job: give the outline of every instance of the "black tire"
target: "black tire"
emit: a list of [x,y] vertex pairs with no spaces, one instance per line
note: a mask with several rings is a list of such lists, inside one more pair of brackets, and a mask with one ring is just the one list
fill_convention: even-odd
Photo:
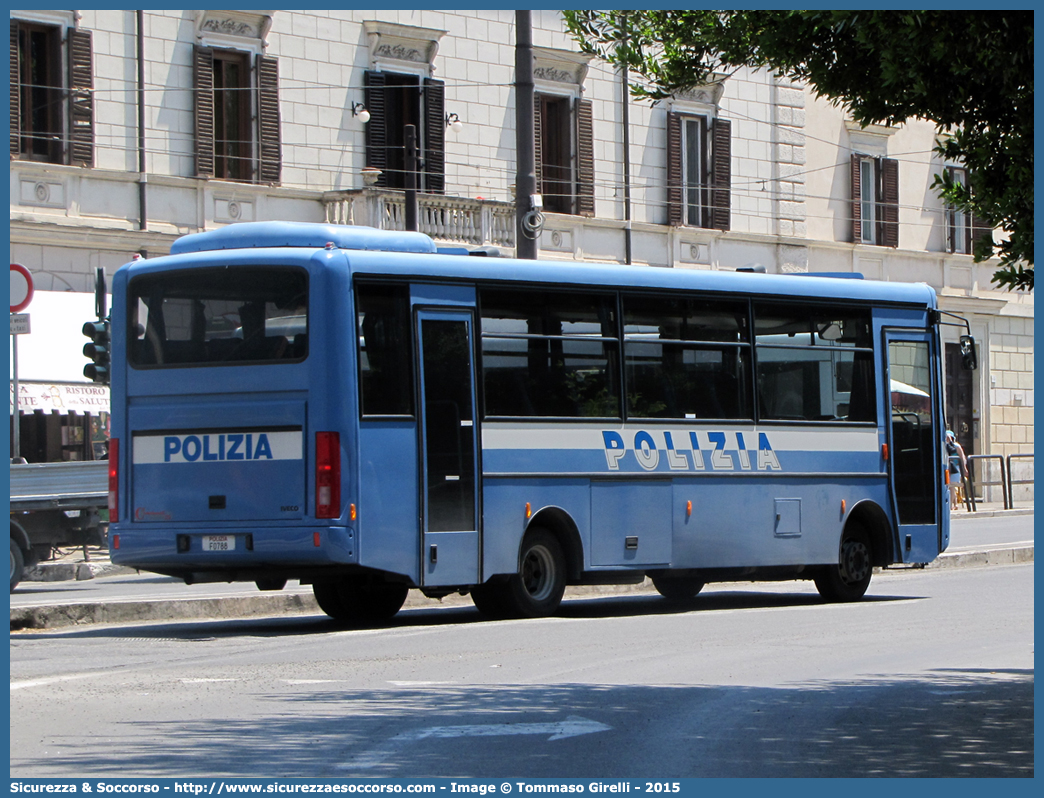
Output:
[[505,612],[509,617],[524,618],[547,617],[557,611],[564,594],[566,579],[566,567],[564,554],[558,540],[548,531],[542,528],[532,528],[524,536],[519,558],[519,571],[504,582],[501,596]]
[[13,592],[15,588],[22,578],[24,567],[24,555],[18,543],[12,538],[10,542],[10,592]]
[[317,603],[322,611],[332,618],[339,620],[344,620],[344,610],[341,604],[339,591],[336,583],[325,583],[313,583],[313,593]]
[[671,601],[684,602],[693,600],[699,593],[705,585],[705,581],[689,577],[674,577],[664,576],[651,578],[654,587],[663,597]]
[[869,536],[863,528],[858,526],[851,526],[844,531],[839,548],[839,561],[837,565],[826,566],[814,579],[817,590],[824,599],[834,602],[850,602],[860,600],[867,590],[871,580],[873,568],[873,553]]
[[501,619],[507,617],[508,612],[505,606],[504,595],[506,586],[503,581],[497,580],[472,588],[470,594],[475,606],[482,615],[489,619]]
[[338,621],[358,623],[375,623],[389,620],[401,609],[407,598],[410,589],[404,584],[373,582],[363,583],[351,581],[314,583],[313,593],[321,609],[328,615]]
[[[358,621],[367,622],[381,622],[389,620],[396,615],[403,606],[409,594],[409,588],[404,584],[384,584],[361,590],[354,594],[351,610]],[[348,600],[342,599],[348,605]]]

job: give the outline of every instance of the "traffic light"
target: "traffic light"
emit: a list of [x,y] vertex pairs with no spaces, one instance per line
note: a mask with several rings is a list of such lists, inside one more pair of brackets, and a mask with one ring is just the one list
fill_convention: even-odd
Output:
[[85,365],[83,372],[84,376],[95,382],[108,384],[110,380],[110,319],[86,322],[83,327],[83,334],[92,340],[83,346],[83,354],[94,362]]

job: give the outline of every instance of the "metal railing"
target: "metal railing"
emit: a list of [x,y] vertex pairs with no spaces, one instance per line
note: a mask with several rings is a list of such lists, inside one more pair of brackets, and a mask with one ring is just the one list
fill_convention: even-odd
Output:
[[1012,460],[1029,460],[1031,464],[1034,456],[1031,452],[1030,454],[1014,454],[1008,455],[1006,459],[1007,477],[1007,492],[1005,509],[1014,508],[1014,485],[1033,484],[1034,482],[1032,475],[1027,479],[1015,479],[1012,472]]
[[[515,232],[515,208],[513,203],[493,200],[463,198],[421,193],[418,197],[418,230],[440,242],[513,247]],[[362,224],[388,230],[405,230],[405,202],[403,193],[379,189],[326,192],[324,199],[326,222],[337,224]]]
[[[976,507],[976,485],[984,487],[1000,485],[1003,497],[1004,509],[1010,509],[1010,500],[1007,473],[1003,456],[999,455],[971,455],[966,458],[968,466],[968,489],[966,493],[966,500],[970,500],[971,505],[970,510],[975,511]],[[995,461],[999,464],[1000,480],[975,479],[975,464],[980,461],[986,462]]]

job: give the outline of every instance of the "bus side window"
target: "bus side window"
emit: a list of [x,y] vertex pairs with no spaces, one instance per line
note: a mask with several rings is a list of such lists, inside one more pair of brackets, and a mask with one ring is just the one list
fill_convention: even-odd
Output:
[[524,289],[487,289],[481,293],[481,327],[483,390],[486,415],[502,417],[562,417],[619,418],[619,345],[616,328],[615,295]]
[[873,422],[877,419],[870,314],[869,309],[849,308],[827,308],[783,302],[777,303],[754,303],[754,318],[759,418],[771,420]]
[[359,283],[355,288],[359,379],[359,397],[362,416],[408,416],[413,414],[413,354],[408,286]]
[[747,301],[724,298],[673,297],[625,295],[623,299],[624,317],[624,353],[629,417],[639,418],[752,419],[750,375],[749,312]]

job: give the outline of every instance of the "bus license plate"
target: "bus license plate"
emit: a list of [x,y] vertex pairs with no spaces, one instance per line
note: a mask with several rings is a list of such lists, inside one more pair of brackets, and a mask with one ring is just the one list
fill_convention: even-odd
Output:
[[235,549],[235,535],[211,535],[202,537],[202,547],[203,551],[231,551]]

